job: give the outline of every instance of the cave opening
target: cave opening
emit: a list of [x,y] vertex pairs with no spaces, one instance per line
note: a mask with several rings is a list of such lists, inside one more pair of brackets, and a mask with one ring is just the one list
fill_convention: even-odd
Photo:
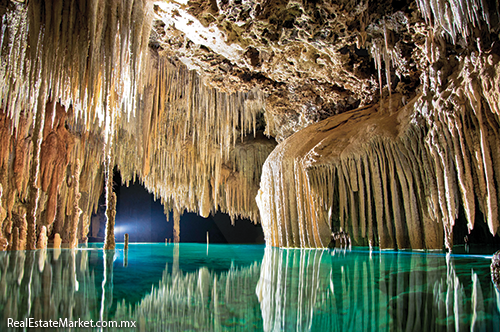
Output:
[[493,236],[489,230],[485,220],[485,216],[479,207],[479,203],[476,197],[475,204],[475,217],[473,229],[469,231],[467,224],[467,218],[462,204],[459,204],[459,210],[458,217],[453,228],[453,253],[488,253],[500,249],[500,236],[497,234]]
[[[136,180],[127,187],[122,182],[120,172],[115,169],[113,181],[117,199],[115,223],[115,240],[119,243],[124,241],[124,236],[127,232],[130,237],[130,242],[173,242],[173,230],[174,222],[173,212],[170,211],[168,220],[160,200],[155,200],[154,195]],[[180,243],[207,243],[207,232],[210,243],[235,244],[264,244],[264,238],[262,226],[247,219],[238,218],[232,223],[229,215],[218,210],[215,214],[211,213],[207,218],[201,217],[196,213],[188,212],[182,213],[180,220]],[[105,212],[106,208],[104,190],[99,201],[99,207],[97,213],[93,214],[89,232],[89,242],[104,242],[106,223]]]

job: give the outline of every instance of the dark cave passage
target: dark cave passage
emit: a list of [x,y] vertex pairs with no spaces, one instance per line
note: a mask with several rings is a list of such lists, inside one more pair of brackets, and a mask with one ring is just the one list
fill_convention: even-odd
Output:
[[[115,239],[118,243],[124,241],[124,234],[128,233],[130,237],[130,242],[173,242],[173,214],[171,210],[168,222],[162,204],[138,182],[134,182],[127,187],[122,184],[120,173],[115,170],[114,183],[114,190],[117,196],[115,227]],[[180,243],[206,243],[208,231],[210,243],[245,244],[264,244],[264,237],[262,228],[260,224],[255,225],[252,221],[245,219],[237,219],[232,226],[229,214],[218,212],[206,218],[202,217],[195,213],[184,213],[180,220]],[[98,213],[92,216],[89,237],[89,242],[103,242],[106,224],[105,211],[106,207],[103,193],[100,199]]]

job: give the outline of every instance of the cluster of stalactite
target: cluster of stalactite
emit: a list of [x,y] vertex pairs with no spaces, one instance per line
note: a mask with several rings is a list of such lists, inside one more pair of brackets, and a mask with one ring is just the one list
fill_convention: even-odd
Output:
[[[267,247],[261,269],[261,275],[256,289],[261,308],[264,331],[290,330],[311,331],[319,330],[336,331],[358,330],[399,331],[479,330],[484,331],[496,328],[500,305],[497,292],[486,274],[468,269],[471,275],[466,278],[458,278],[456,271],[460,268],[450,256],[438,255],[430,257],[423,255],[399,255],[379,253],[354,254],[344,250],[329,251],[285,250]],[[493,312],[491,319],[484,319]],[[473,317],[466,321],[461,317]]]
[[[400,96],[394,95],[386,109],[376,106],[351,111],[315,124],[295,134],[279,145],[272,153],[264,165],[261,187],[257,198],[262,218],[262,222],[267,243],[281,247],[327,247],[331,240],[332,232],[344,231],[348,233],[354,245],[377,245],[384,248],[395,247],[397,240],[406,241],[409,234],[424,237],[424,225],[417,226],[407,221],[401,210],[417,207],[415,212],[426,212],[427,202],[423,191],[416,191],[422,201],[417,205],[415,196],[410,207],[403,205],[411,194],[415,195],[415,189],[408,190],[407,177],[422,188],[428,180],[424,175],[413,181],[413,172],[423,166],[410,162],[410,158],[421,160],[418,156],[423,145],[397,138],[400,132],[406,133],[412,131],[403,129],[409,126],[410,107],[398,108]],[[407,136],[418,141],[418,130]],[[396,245],[401,248],[408,248],[410,243],[400,242]],[[415,248],[421,248],[423,243],[415,244]],[[400,123],[397,118],[402,118],[406,123]],[[391,113],[392,106],[399,111]],[[405,186],[401,186],[400,177]],[[437,227],[433,227],[432,236]],[[408,197],[403,197],[402,190]],[[422,172],[414,172],[420,176]]]
[[78,119],[90,127],[96,120],[101,124],[108,121],[107,117],[114,113],[123,112],[130,116],[134,113],[137,103],[137,96],[140,92],[143,66],[147,52],[152,19],[151,15],[152,3],[146,0],[110,1],[63,1],[37,1],[11,2],[3,19],[1,41],[2,62],[0,68],[1,85],[0,90],[2,108],[7,110],[16,127],[23,112],[36,113],[50,96],[60,99],[63,105],[68,106],[72,105],[78,115]]
[[[101,192],[103,176],[101,166],[103,141],[101,135],[88,132],[75,122],[72,109],[66,110],[60,103],[50,102],[45,105],[43,127],[41,131],[37,176],[30,183],[29,179],[36,166],[37,161],[33,156],[33,132],[32,121],[23,113],[16,128],[12,126],[12,121],[6,112],[0,111],[2,131],[2,155],[0,169],[0,182],[3,188],[1,203],[3,211],[0,236],[2,249],[19,250],[40,247],[36,243],[41,233],[46,232],[51,243],[57,233],[65,246],[75,246],[78,240],[86,240],[90,221],[89,217],[97,208],[97,202]],[[28,228],[30,222],[35,232],[35,242],[29,245]],[[37,194],[35,207],[30,197],[30,192]],[[29,210],[34,213],[33,218],[29,220]]]
[[[254,198],[258,188],[262,165],[275,144],[256,132],[264,107],[264,96],[258,89],[239,93],[225,93],[205,86],[201,76],[182,65],[170,63],[167,57],[159,55],[147,47],[151,28],[151,1],[104,1],[34,1],[9,4],[2,21],[0,82],[2,146],[0,146],[3,224],[0,238],[3,249],[34,249],[43,225],[51,242],[57,232],[62,239],[63,245],[73,246],[87,237],[90,217],[95,210],[105,177],[108,204],[113,196],[112,172],[116,164],[125,182],[138,179],[163,202],[166,210],[195,211],[206,217],[212,212],[219,210],[229,213],[233,219],[239,216],[258,221],[260,217]],[[111,226],[107,238],[114,237]],[[78,173],[77,160],[81,165]]]
[[5,212],[0,236],[2,249],[36,249],[37,235],[48,231],[50,239],[59,233],[64,245],[73,247],[87,236],[90,217],[95,208],[102,189],[102,164],[104,146],[112,145],[112,137],[118,117],[132,117],[140,99],[144,64],[148,48],[152,3],[148,1],[61,1],[10,2],[2,19],[0,42],[1,61],[0,70],[0,86],[2,141],[1,181],[3,190],[2,205]]
[[[120,320],[135,320],[139,329],[147,331],[186,330],[223,330],[227,328],[237,331],[247,330],[250,325],[254,329],[262,329],[261,319],[257,297],[253,296],[254,301],[248,301],[248,295],[255,293],[255,285],[258,281],[260,268],[259,264],[255,263],[246,267],[232,268],[228,271],[217,273],[210,271],[204,267],[194,272],[168,271],[168,265],[159,284],[154,287],[151,293],[147,295],[139,302],[135,304],[118,303],[114,318]],[[158,320],[159,315],[164,315],[168,313],[166,319]]]
[[417,4],[427,24],[432,24],[438,32],[444,32],[450,36],[454,42],[458,42],[461,37],[465,39],[462,41],[469,42],[471,37],[473,39],[480,37],[483,24],[489,30],[495,31],[499,21],[500,15],[498,3],[478,0],[451,0],[439,1],[417,0]]
[[[262,218],[268,244],[286,247],[327,247],[333,233],[346,233],[353,245],[370,245],[385,248],[437,248],[453,246],[453,230],[462,210],[470,232],[483,215],[491,235],[497,234],[500,173],[497,146],[500,109],[500,72],[497,45],[498,8],[479,0],[416,1],[423,18],[418,19],[399,12],[367,27],[368,17],[362,16],[359,45],[369,44],[383,97],[385,81],[390,97],[371,107],[350,111],[310,126],[283,142],[263,164],[276,145],[259,133],[293,132],[319,119],[290,109],[279,116],[265,109],[265,100],[274,101],[256,87],[242,92],[225,92],[204,85],[203,76],[186,68],[168,49],[148,47],[153,18],[151,0],[104,1],[36,1],[23,2],[12,1],[3,7],[0,40],[0,193],[0,249],[34,249],[59,236],[64,245],[72,246],[87,236],[90,216],[95,209],[106,176],[107,205],[113,202],[112,172],[116,164],[125,183],[137,179],[162,200],[166,211],[174,210],[177,220],[184,210],[194,211],[205,217],[218,210],[257,222]],[[418,93],[391,88],[399,78],[413,80],[419,74],[422,82],[419,94],[409,105],[406,99]],[[318,60],[320,55],[306,51],[321,69],[327,63],[336,69],[330,74],[344,76],[337,64]],[[394,40],[404,30],[414,42]],[[113,228],[110,224],[106,235],[112,248]],[[373,91],[359,79],[360,91]],[[109,206],[108,220],[113,220],[114,208]],[[373,96],[357,96],[364,103]],[[255,203],[260,178],[262,188]],[[280,77],[281,63],[274,74]],[[360,105],[352,98],[348,105]]]
[[260,192],[258,196],[266,238],[271,245],[290,247],[323,247],[328,245],[331,231],[346,230],[355,245],[369,245],[384,248],[453,248],[453,229],[462,207],[469,231],[474,229],[477,213],[481,214],[491,234],[496,236],[498,229],[498,197],[500,170],[498,145],[500,121],[498,116],[499,64],[497,56],[484,55],[474,58],[465,58],[461,69],[448,78],[448,86],[440,94],[420,96],[406,106],[399,104],[400,96],[395,95],[382,105],[352,111],[315,124],[291,137],[276,148],[265,163]]
[[[367,245],[385,248],[441,249],[453,247],[453,232],[458,219],[465,220],[469,232],[485,223],[491,235],[496,236],[499,229],[498,213],[500,173],[498,142],[500,87],[500,58],[496,53],[496,46],[482,50],[485,41],[478,40],[478,51],[457,55],[448,51],[450,46],[443,35],[431,30],[421,46],[421,93],[408,103],[405,96],[394,94],[372,107],[367,107],[341,114],[310,126],[284,141],[273,152],[264,165],[261,188],[257,197],[267,242],[275,246],[290,247],[326,247],[331,239],[331,232],[347,231],[354,245]],[[394,62],[387,42],[374,52],[380,71],[382,58],[386,57],[386,73]]]
[[149,71],[148,86],[145,90],[146,96],[142,112],[134,120],[129,122],[124,119],[117,134],[115,149],[116,164],[125,183],[138,177],[145,187],[161,199],[166,211],[174,209],[192,211],[206,217],[212,212],[219,210],[228,213],[233,219],[239,215],[256,221],[260,218],[254,198],[258,188],[262,165],[275,144],[257,132],[258,119],[264,109],[263,94],[258,90],[235,93],[225,93],[204,85],[200,76],[195,71],[189,71],[182,63],[175,66],[163,57],[157,59],[152,56],[150,63],[155,68]]

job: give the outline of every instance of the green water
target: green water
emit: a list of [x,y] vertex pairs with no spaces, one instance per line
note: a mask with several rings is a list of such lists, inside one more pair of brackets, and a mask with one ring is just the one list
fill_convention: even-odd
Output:
[[500,331],[500,295],[491,281],[489,266],[491,255],[448,255],[439,253],[372,251],[362,248],[350,250],[285,250],[256,245],[146,244],[132,244],[127,252],[120,243],[115,251],[103,251],[100,243],[76,250],[40,250],[28,252],[0,252],[0,331],[81,331],[100,331],[96,328],[49,328],[37,329],[11,328],[7,326],[8,318],[20,321],[30,318],[34,321],[59,319],[97,321],[135,321],[136,328],[106,329],[102,331],[311,331]]

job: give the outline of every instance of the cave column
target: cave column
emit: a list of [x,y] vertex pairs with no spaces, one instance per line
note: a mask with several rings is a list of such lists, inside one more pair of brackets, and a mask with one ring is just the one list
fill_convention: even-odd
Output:
[[36,217],[40,194],[40,190],[37,183],[40,169],[40,153],[43,136],[42,131],[43,131],[46,105],[46,91],[47,91],[45,82],[42,80],[36,108],[35,120],[32,138],[33,152],[33,159],[31,163],[28,184],[28,188],[29,192],[28,197],[27,230],[27,243],[26,250],[32,250],[36,249]]
[[112,170],[109,169],[112,167],[107,166],[108,168],[106,178],[106,223],[106,227],[105,242],[104,249],[111,250],[115,249],[115,241],[114,228],[116,212],[116,194],[112,190]]
[[113,171],[114,165],[113,144],[113,137],[115,129],[115,120],[113,110],[109,109],[110,114],[106,119],[106,123],[105,125],[107,133],[105,145],[105,173],[106,181],[105,185],[106,201],[106,228],[104,249],[109,250],[114,250],[116,245],[115,242],[114,228],[116,212],[116,202],[117,198],[115,193],[113,191]]
[[[115,227],[116,205],[116,195],[113,191],[113,172],[114,164],[113,143],[113,138],[116,128],[115,114],[113,108],[108,109],[109,114],[106,118],[105,128],[106,136],[105,135],[106,141],[104,144],[104,156],[106,184],[105,190],[106,190],[106,236],[104,244],[104,249],[109,250],[114,250],[116,245],[115,240]],[[107,108],[105,104],[105,109]]]
[[70,248],[76,248],[78,244],[77,229],[80,218],[82,211],[79,206],[80,199],[81,197],[79,185],[80,179],[80,173],[81,169],[80,160],[77,158],[76,163],[73,178],[74,176],[74,183],[73,187],[74,193],[73,207],[73,211],[71,219],[69,241],[70,239]]
[[176,207],[175,206],[173,210],[174,220],[173,239],[174,243],[179,243],[180,241],[180,214],[181,216],[179,209]]

